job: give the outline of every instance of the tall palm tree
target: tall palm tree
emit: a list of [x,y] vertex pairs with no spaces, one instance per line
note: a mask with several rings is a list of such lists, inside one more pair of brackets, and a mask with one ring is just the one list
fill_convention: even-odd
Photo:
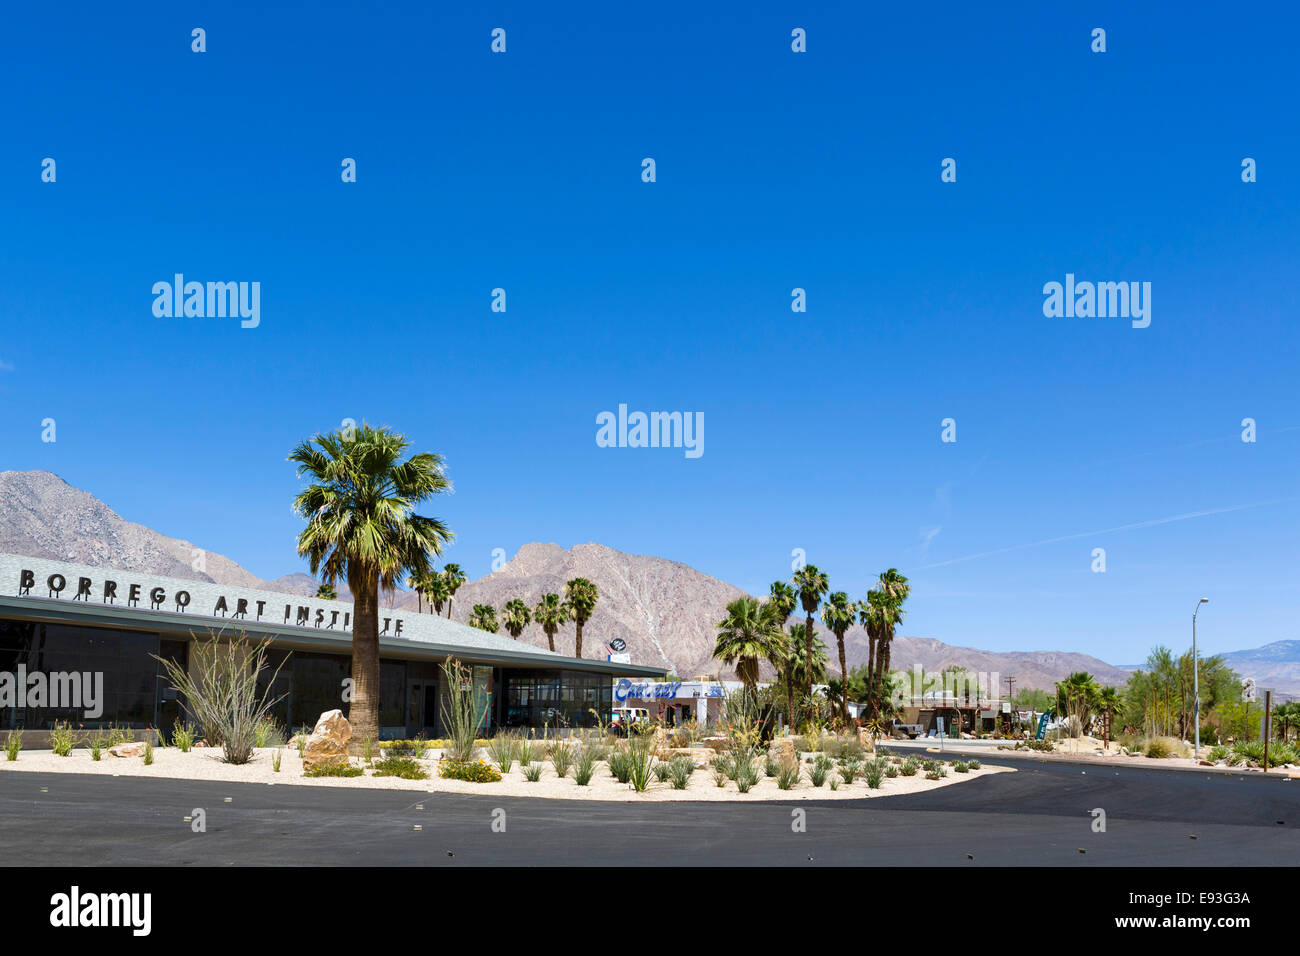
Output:
[[309,558],[311,573],[331,585],[345,578],[353,598],[352,698],[349,715],[357,742],[378,740],[379,680],[379,593],[381,588],[393,589],[406,574],[427,571],[431,560],[454,535],[440,520],[414,514],[415,507],[427,499],[451,489],[441,456],[422,452],[401,460],[410,442],[390,429],[363,425],[319,435],[300,443],[288,458],[311,483],[294,498],[294,510],[308,522],[298,538],[298,553]]
[[427,578],[427,573],[416,572],[407,577],[406,587],[417,594],[417,614],[422,613],[421,599],[425,582]]
[[844,690],[840,697],[841,716],[844,727],[848,727],[847,691],[848,677],[844,639],[845,633],[854,623],[857,604],[850,602],[846,592],[841,591],[830,594],[821,612],[822,623],[836,636],[840,668]]
[[496,611],[493,606],[484,604],[475,604],[468,619],[468,625],[480,629],[497,634],[499,627],[496,616]]
[[1101,689],[1096,696],[1097,706],[1103,717],[1104,725],[1104,746],[1108,747],[1113,716],[1123,708],[1123,701],[1121,692],[1111,685]]
[[[827,661],[826,646],[817,636],[816,632],[805,624],[797,623],[789,626],[789,660],[795,685],[805,685],[811,688],[815,684],[825,682]],[[807,666],[810,660],[812,664],[811,669]]]
[[542,628],[548,639],[550,651],[555,651],[555,635],[558,630],[570,617],[570,610],[567,604],[555,593],[546,593],[533,610],[533,618]]
[[426,575],[424,592],[426,600],[430,605],[435,614],[440,616],[443,608],[449,600],[449,596],[446,578],[442,572],[431,571]]
[[[798,590],[800,604],[807,617],[806,626],[810,634],[814,631],[814,616],[822,598],[830,588],[827,575],[812,565],[806,565],[793,574],[792,582]],[[808,680],[805,690],[810,696],[812,689],[811,676],[813,671],[812,644],[807,645],[807,656],[805,670]]]
[[759,677],[759,663],[761,659],[779,658],[783,653],[784,636],[777,626],[775,615],[756,599],[742,596],[726,604],[726,616],[715,625],[717,632],[713,658],[734,666],[738,677],[749,691],[753,691]]
[[337,596],[336,588],[332,585],[327,583],[321,583],[315,594],[315,598],[330,600],[335,600]]
[[515,640],[519,639],[531,620],[531,614],[530,610],[525,602],[516,598],[507,602],[502,611],[502,622],[506,630]]
[[575,658],[582,658],[583,628],[592,615],[599,596],[597,586],[588,579],[580,577],[569,580],[565,587],[565,600],[568,605],[575,624]]
[[455,594],[467,579],[465,574],[459,565],[454,563],[447,563],[442,572],[447,593],[448,615],[449,620],[452,615],[452,607]]
[[[767,605],[780,629],[784,632],[789,618],[798,602],[797,592],[789,583],[782,581],[774,581],[770,586]],[[791,670],[783,660],[773,662],[777,667],[778,675],[784,687],[786,696],[786,725],[793,728],[794,716],[794,686],[791,677]]]

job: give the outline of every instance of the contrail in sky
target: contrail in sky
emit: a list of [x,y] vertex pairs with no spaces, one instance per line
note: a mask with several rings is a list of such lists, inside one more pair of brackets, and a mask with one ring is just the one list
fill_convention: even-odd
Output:
[[1299,496],[1222,508],[1206,510],[1175,515],[1128,524],[1100,530],[1061,536],[997,549],[955,558],[922,566],[916,570],[931,569],[991,556],[1056,543],[1144,528],[1201,517],[1222,514],[1300,500]]

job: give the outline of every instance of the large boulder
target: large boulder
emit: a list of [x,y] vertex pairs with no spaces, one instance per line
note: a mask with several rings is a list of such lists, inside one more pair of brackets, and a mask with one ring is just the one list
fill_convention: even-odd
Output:
[[143,756],[145,749],[145,742],[125,742],[112,746],[108,751],[111,756],[118,757],[126,757]]
[[351,726],[340,710],[337,709],[322,713],[303,748],[303,770],[310,770],[329,765],[344,765],[348,763],[348,748],[352,733]]

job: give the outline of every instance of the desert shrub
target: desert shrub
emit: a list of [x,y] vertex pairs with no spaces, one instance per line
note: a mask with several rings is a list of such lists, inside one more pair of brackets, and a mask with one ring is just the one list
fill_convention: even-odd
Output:
[[517,758],[521,765],[540,762],[545,755],[545,748],[541,743],[521,738],[518,745]]
[[1148,758],[1159,759],[1169,758],[1180,755],[1183,748],[1181,742],[1168,737],[1152,737],[1145,742],[1144,753]]
[[454,658],[449,658],[442,666],[445,681],[446,693],[441,709],[443,721],[449,732],[448,745],[443,748],[445,758],[463,763],[472,761],[477,750],[476,731],[482,724],[487,708],[487,700],[475,700],[472,682],[472,670]]
[[146,741],[143,753],[143,763],[147,766],[152,765],[154,761],[154,750],[152,742]]
[[527,782],[538,782],[542,776],[543,766],[541,763],[531,763],[521,766],[521,770],[524,777]]
[[885,776],[892,779],[899,776],[899,765],[891,761],[885,768]]
[[1219,745],[1213,747],[1208,754],[1208,759],[1212,762],[1218,762],[1226,759],[1230,753],[1230,749],[1227,746]]
[[22,746],[22,730],[10,730],[6,738],[5,749],[7,761],[16,761],[21,750]]
[[778,770],[778,766],[776,760],[769,754],[764,759],[764,774],[768,777],[776,777]]
[[631,763],[627,751],[620,748],[615,750],[609,755],[607,764],[611,773],[619,783],[628,783],[631,775]]
[[[1264,745],[1263,741],[1237,742],[1233,747],[1233,754],[1241,758],[1241,761],[1252,767],[1264,767]],[[1291,745],[1281,742],[1272,742],[1269,747],[1268,760],[1269,767],[1276,767],[1295,762],[1297,758],[1296,750]]]
[[849,759],[841,762],[839,768],[839,773],[845,784],[852,784],[861,771],[862,765],[860,761],[856,759]]
[[396,756],[391,753],[373,764],[373,776],[392,776],[412,780],[422,780],[428,778],[428,774],[415,757]]
[[272,758],[272,766],[273,772],[280,773],[282,758],[282,751],[278,748],[273,751]]
[[671,775],[671,767],[670,762],[660,761],[655,764],[653,771],[655,777],[658,782],[663,783],[668,782]]
[[578,754],[574,763],[574,779],[578,786],[588,786],[595,773],[597,759],[591,748],[584,746]]
[[969,770],[969,764],[962,760],[958,760],[953,763],[953,769],[958,773],[967,773]]
[[776,784],[780,790],[791,790],[797,785],[800,775],[800,767],[796,760],[786,759],[781,762],[776,775]]
[[519,741],[516,736],[508,732],[500,732],[489,741],[488,749],[493,761],[501,773],[509,773],[516,759],[519,749]]
[[967,762],[969,770],[974,771],[980,770],[983,767],[980,761],[976,759],[972,759]]
[[284,731],[277,721],[268,716],[257,723],[254,730],[254,742],[256,747],[260,748],[281,746],[285,741]]
[[820,787],[825,783],[830,772],[833,767],[833,762],[823,753],[819,753],[808,769],[808,776],[814,787]]
[[648,787],[655,764],[652,736],[631,740],[627,749],[628,763],[628,782],[636,792],[644,792]]
[[920,763],[915,757],[909,756],[903,762],[900,768],[900,773],[904,776],[914,776],[920,768]]
[[887,762],[877,761],[871,761],[866,766],[862,773],[869,789],[878,789],[882,786]]
[[572,745],[562,741],[557,741],[552,745],[550,755],[552,765],[557,775],[561,778],[565,778],[574,761],[574,750]]
[[106,734],[101,730],[90,736],[87,741],[90,749],[92,760],[96,761],[100,761],[102,756],[102,752],[106,738]]
[[724,788],[730,779],[729,774],[724,770],[715,767],[712,772],[712,776],[715,786],[719,788]]
[[754,765],[753,761],[748,759],[742,759],[738,756],[733,762],[734,781],[740,793],[746,793],[759,782],[759,771]]
[[194,726],[185,721],[179,721],[174,727],[172,733],[172,744],[182,752],[188,752],[192,749],[195,738]]
[[111,747],[121,743],[133,742],[136,736],[133,729],[119,727],[114,723],[108,728],[108,738],[106,742],[107,747]]
[[361,767],[342,762],[333,762],[320,765],[315,768],[304,770],[303,776],[315,778],[330,777],[358,777],[363,775],[364,771]]
[[833,791],[838,791],[839,787],[839,780],[833,776],[828,779],[829,790]]
[[80,735],[75,732],[68,722],[56,721],[53,728],[50,732],[50,742],[53,753],[64,757],[69,756],[71,752],[81,741]]
[[669,769],[669,779],[674,790],[685,790],[694,771],[695,767],[693,759],[683,755],[679,755],[671,760],[668,765]]
[[[465,761],[444,760],[439,765],[439,775],[443,778],[479,783],[496,782],[502,779],[501,773],[494,767],[481,760]],[[423,770],[414,760],[409,760],[423,775],[419,777],[408,777],[405,779],[424,779]],[[538,764],[538,774],[542,768]]]
[[[259,726],[282,697],[270,698],[271,691],[280,670],[289,655],[264,680],[263,675],[267,670],[266,651],[270,639],[255,643],[241,635],[224,642],[214,634],[207,642],[196,642],[200,676],[197,680],[183,667],[171,660],[152,655],[162,664],[173,687],[183,695],[188,710],[203,730],[210,744],[219,739],[223,748],[225,761],[232,764],[246,764],[251,760]],[[259,684],[264,684],[265,688],[259,695]]]

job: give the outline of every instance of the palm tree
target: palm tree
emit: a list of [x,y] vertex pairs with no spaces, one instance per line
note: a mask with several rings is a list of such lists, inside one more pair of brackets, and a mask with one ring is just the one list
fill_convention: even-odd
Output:
[[442,574],[447,593],[448,615],[449,620],[452,615],[452,608],[455,593],[466,581],[466,575],[458,564],[449,563],[444,566]]
[[[767,605],[776,622],[783,633],[798,600],[796,591],[791,585],[783,581],[775,581],[770,586],[770,595]],[[787,726],[793,729],[794,715],[794,694],[790,668],[785,665],[784,661],[774,661],[785,689],[787,706],[786,719]]]
[[451,489],[441,456],[424,452],[400,460],[410,442],[390,429],[363,424],[358,428],[344,429],[301,442],[287,459],[297,464],[298,477],[309,477],[312,483],[295,497],[294,510],[308,522],[296,544],[299,554],[308,557],[312,575],[320,574],[327,585],[345,579],[353,597],[352,697],[349,715],[357,742],[378,740],[379,679],[379,588],[393,589],[406,574],[427,571],[430,561],[454,535],[440,520],[413,513],[420,502]]
[[753,691],[758,680],[760,659],[772,659],[782,657],[784,636],[777,625],[775,615],[756,599],[741,596],[726,605],[726,617],[716,624],[717,634],[713,657],[725,663],[734,665],[738,677],[749,691]]
[[331,584],[325,583],[321,583],[317,589],[315,597],[319,599],[332,600],[336,600],[337,596],[336,590]]
[[424,593],[427,601],[436,615],[440,615],[444,605],[449,601],[449,594],[446,578],[442,572],[431,571],[426,575]]
[[555,652],[555,635],[558,630],[570,617],[570,608],[556,593],[546,593],[533,610],[533,619],[540,625],[547,636],[550,650]]
[[484,604],[475,604],[468,619],[468,625],[480,629],[497,634],[499,627],[496,616],[496,611],[493,606]]
[[[797,623],[789,626],[789,663],[792,673],[792,678],[796,686],[804,685],[810,688],[815,684],[824,682],[826,675],[826,645],[817,637],[816,632],[805,624]],[[807,666],[810,660],[812,664],[811,669]]]
[[1104,747],[1108,747],[1113,716],[1123,708],[1123,701],[1121,693],[1114,686],[1106,686],[1099,691],[1096,698],[1098,707],[1103,716],[1104,724]]
[[847,593],[842,591],[831,594],[822,610],[822,623],[836,636],[841,674],[845,692],[840,695],[840,709],[844,727],[848,728],[847,690],[848,676],[844,639],[845,632],[853,625],[855,618],[856,604],[849,601]]
[[519,639],[531,620],[531,613],[525,602],[516,598],[507,602],[502,611],[502,623],[507,631],[515,641]]
[[422,589],[427,578],[427,573],[422,573],[418,572],[409,576],[406,583],[407,588],[413,591],[417,596],[417,614],[422,612],[421,600],[422,594]]
[[[822,598],[829,589],[829,583],[826,575],[813,565],[806,565],[793,574],[792,582],[798,590],[800,603],[807,616],[806,626],[809,633],[813,633],[814,616]],[[806,693],[811,694],[812,688],[811,677],[813,669],[812,646],[810,642],[807,647],[808,657],[806,661],[805,671],[809,681],[806,686]]]
[[580,577],[568,581],[565,587],[565,599],[575,623],[575,658],[582,658],[582,645],[583,627],[590,618],[599,597],[597,586],[588,579]]

